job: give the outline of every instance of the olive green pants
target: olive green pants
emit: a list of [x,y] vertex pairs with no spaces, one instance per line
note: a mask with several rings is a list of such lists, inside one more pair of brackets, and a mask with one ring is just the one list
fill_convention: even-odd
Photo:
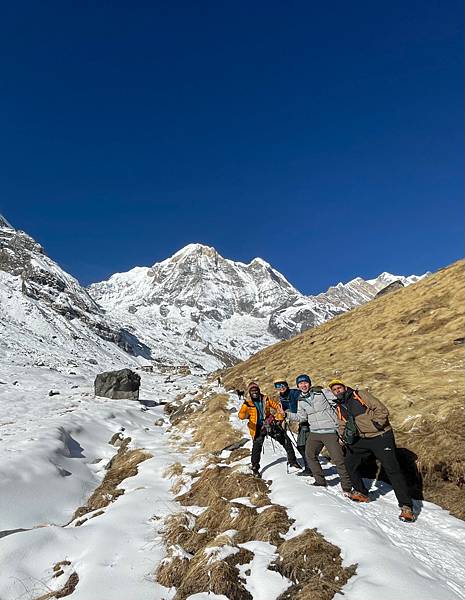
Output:
[[344,491],[350,491],[352,487],[351,480],[345,467],[343,451],[339,443],[337,433],[322,433],[310,432],[307,439],[306,446],[306,456],[308,464],[313,473],[316,483],[322,485],[327,485],[322,468],[318,458],[319,454],[324,446],[328,450],[331,460],[335,465],[341,481],[341,486]]

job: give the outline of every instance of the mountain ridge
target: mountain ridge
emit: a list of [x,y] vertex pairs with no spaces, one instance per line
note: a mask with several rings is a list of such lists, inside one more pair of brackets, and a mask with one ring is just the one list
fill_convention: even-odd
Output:
[[[186,365],[206,371],[229,366],[282,339],[286,339],[373,298],[377,292],[376,279],[369,283],[358,277],[345,284],[339,284],[316,296],[305,296],[265,260],[257,257],[246,263],[222,257],[213,247],[198,243],[189,244],[164,260],[147,267],[135,267],[127,272],[115,273],[108,280],[84,287],[44,253],[44,248],[26,233],[13,228],[3,216],[0,221],[0,270],[3,289],[3,326],[18,321],[15,306],[23,305],[23,329],[33,337],[42,329],[49,331],[52,340],[64,336],[62,325],[70,337],[70,346],[75,346],[74,338],[82,336],[82,332],[75,332],[76,326],[87,328],[103,340],[113,343],[138,359],[157,364]],[[26,316],[35,313],[35,322]],[[52,333],[53,328],[60,328],[60,333]],[[383,274],[394,280],[398,276]],[[27,345],[27,338],[23,339],[23,347]]]

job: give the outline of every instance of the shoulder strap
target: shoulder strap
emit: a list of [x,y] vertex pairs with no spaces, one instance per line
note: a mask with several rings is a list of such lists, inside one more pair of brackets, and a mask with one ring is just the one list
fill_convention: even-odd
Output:
[[332,405],[327,397],[324,393],[323,388],[321,389],[321,393],[325,399],[328,406],[331,410],[337,414],[339,414],[337,411],[336,407]]
[[354,398],[360,403],[367,408],[368,408],[368,406],[364,400],[362,399],[357,390],[354,390],[353,393]]

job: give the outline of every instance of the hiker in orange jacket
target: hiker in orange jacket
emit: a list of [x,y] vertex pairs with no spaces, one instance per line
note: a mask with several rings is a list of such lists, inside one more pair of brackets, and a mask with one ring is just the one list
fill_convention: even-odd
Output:
[[389,420],[389,412],[386,406],[377,398],[366,390],[355,390],[339,380],[334,380],[328,385],[338,401],[337,410],[339,425],[340,442],[346,446],[345,464],[355,490],[348,495],[352,500],[363,502],[370,501],[369,495],[360,473],[360,467],[368,456],[373,455],[380,461],[392,485],[401,510],[399,518],[407,522],[413,522],[416,518],[413,512],[413,503],[408,490],[396,456],[396,446],[393,432]]
[[248,423],[249,431],[253,440],[251,459],[252,467],[252,471],[255,475],[259,475],[260,465],[260,457],[264,441],[267,435],[269,435],[283,446],[286,451],[289,465],[300,470],[300,466],[297,462],[294,450],[291,441],[283,429],[282,424],[286,416],[279,402],[271,399],[261,393],[259,386],[256,382],[251,382],[248,386],[248,390],[249,398],[245,399],[239,411],[238,416],[241,420],[248,419]]

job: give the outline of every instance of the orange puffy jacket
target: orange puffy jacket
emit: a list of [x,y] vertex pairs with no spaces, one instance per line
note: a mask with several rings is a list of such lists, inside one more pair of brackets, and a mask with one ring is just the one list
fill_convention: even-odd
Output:
[[[248,419],[248,426],[251,437],[254,438],[257,431],[258,411],[254,403],[251,399],[246,399],[239,410],[238,417],[242,420]],[[285,418],[285,414],[279,401],[273,400],[268,397],[261,394],[261,399],[259,400],[263,403],[264,409],[263,413],[265,418],[272,414],[277,421],[283,421]]]

